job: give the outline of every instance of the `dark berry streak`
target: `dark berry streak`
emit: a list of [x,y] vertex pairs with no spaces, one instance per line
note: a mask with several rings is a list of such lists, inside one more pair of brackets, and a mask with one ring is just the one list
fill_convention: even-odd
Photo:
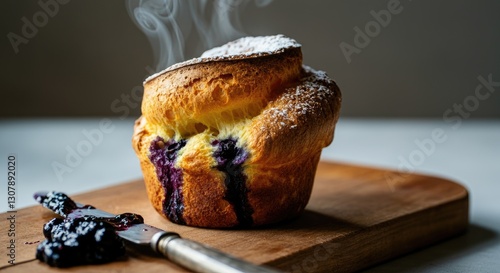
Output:
[[249,204],[247,196],[246,177],[243,171],[243,164],[248,157],[248,154],[244,148],[239,147],[236,145],[237,141],[231,138],[212,142],[212,145],[216,147],[214,154],[217,164],[216,169],[225,173],[225,184],[226,188],[225,199],[232,204],[236,214],[240,226],[251,226],[253,222],[252,216],[253,210]]
[[184,203],[182,191],[182,184],[183,180],[182,175],[182,170],[175,167],[175,163],[179,150],[183,148],[186,144],[186,140],[176,141],[172,139],[166,142],[161,137],[157,137],[151,144],[149,157],[150,161],[154,164],[158,178],[161,183],[166,195],[163,205],[163,211],[172,222],[180,224],[185,224],[185,222],[182,215],[184,210]]

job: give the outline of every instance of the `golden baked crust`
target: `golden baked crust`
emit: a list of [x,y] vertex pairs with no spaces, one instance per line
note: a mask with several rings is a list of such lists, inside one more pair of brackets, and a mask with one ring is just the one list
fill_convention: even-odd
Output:
[[[177,223],[203,227],[222,228],[241,226],[255,226],[273,223],[296,216],[302,211],[308,202],[318,161],[323,147],[331,143],[341,104],[341,93],[337,86],[326,74],[302,65],[301,47],[295,41],[280,35],[268,37],[245,38],[220,48],[213,49],[210,53],[215,55],[178,64],[147,79],[144,85],[145,90],[142,107],[142,115],[136,122],[134,129],[133,146],[139,158],[150,200],[157,211]],[[269,52],[260,52],[250,49],[248,44],[259,43],[258,39],[267,39],[272,43],[282,45]],[[175,173],[173,180],[181,178],[182,182],[178,192],[166,188],[165,181],[160,181],[165,172]],[[165,164],[163,145],[171,145],[177,149],[168,168],[161,169],[158,164]],[[230,54],[232,46],[237,47],[238,54]],[[176,206],[176,212],[167,212]],[[174,191],[177,200],[171,199]]]

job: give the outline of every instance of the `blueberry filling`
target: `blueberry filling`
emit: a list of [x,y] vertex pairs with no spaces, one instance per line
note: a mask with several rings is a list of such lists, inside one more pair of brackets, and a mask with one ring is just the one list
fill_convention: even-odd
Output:
[[[253,210],[249,204],[247,196],[246,177],[243,171],[243,164],[248,157],[248,153],[242,148],[236,145],[237,141],[232,138],[221,140],[215,140],[211,143],[216,149],[213,155],[217,163],[216,168],[225,173],[225,181],[226,191],[224,197],[233,207],[237,217],[240,226],[251,226],[253,222],[252,216]],[[181,169],[175,167],[175,161],[177,158],[179,150],[183,148],[186,144],[186,140],[175,141],[171,139],[165,142],[163,138],[158,137],[151,142],[149,159],[154,164],[157,176],[165,191],[166,195],[163,205],[163,211],[171,221],[180,224],[186,224],[183,218],[184,204],[182,189],[183,178]]]
[[216,149],[213,155],[215,157],[217,164],[216,169],[225,173],[225,182],[226,190],[224,198],[233,206],[235,212],[240,226],[251,226],[253,223],[252,215],[253,211],[248,201],[247,194],[248,190],[246,186],[246,177],[243,171],[243,164],[248,157],[248,153],[243,148],[236,146],[237,140],[230,138],[228,139],[220,140],[216,140],[211,143]]
[[46,239],[38,245],[36,252],[36,258],[52,266],[61,267],[66,267],[83,264],[99,264],[109,262],[125,255],[125,247],[123,242],[117,235],[113,226],[106,222],[82,218],[69,218],[63,219],[55,218],[44,225],[43,232]]
[[162,185],[166,195],[163,205],[163,211],[171,221],[180,224],[185,224],[183,217],[184,206],[182,190],[182,181],[183,181],[181,169],[175,167],[175,161],[178,155],[178,151],[186,145],[186,140],[176,141],[172,139],[165,142],[163,138],[158,137],[151,142],[149,159],[155,166],[157,176]]

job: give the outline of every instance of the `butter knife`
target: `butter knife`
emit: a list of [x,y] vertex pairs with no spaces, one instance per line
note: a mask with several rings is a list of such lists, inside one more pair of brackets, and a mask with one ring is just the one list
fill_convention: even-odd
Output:
[[[178,233],[166,231],[147,224],[140,223],[134,224],[123,230],[117,230],[117,234],[122,238],[134,244],[141,245],[149,245],[156,252],[161,254],[169,260],[195,272],[204,273],[277,273],[282,272],[268,267],[253,264],[197,242],[187,239],[181,237]],[[75,218],[90,216],[109,218],[115,217],[116,215],[97,209],[92,206],[77,203],[68,198],[76,207],[69,212],[61,209],[55,204],[48,204],[42,201],[47,198],[48,192],[37,192],[34,196],[37,201],[47,208],[64,217]]]

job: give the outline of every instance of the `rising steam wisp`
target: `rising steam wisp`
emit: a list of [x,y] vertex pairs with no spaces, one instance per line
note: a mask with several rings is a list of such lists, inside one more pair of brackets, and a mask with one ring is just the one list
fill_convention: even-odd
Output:
[[[127,5],[129,13],[136,24],[145,34],[152,45],[154,56],[157,61],[156,71],[159,71],[175,63],[185,60],[187,55],[195,56],[207,49],[217,46],[246,35],[241,25],[240,18],[241,11],[251,0],[134,0],[128,0]],[[273,0],[255,0],[255,6],[260,7],[268,6]],[[186,47],[187,38],[194,40],[195,46]],[[185,52],[189,49],[194,52]]]

